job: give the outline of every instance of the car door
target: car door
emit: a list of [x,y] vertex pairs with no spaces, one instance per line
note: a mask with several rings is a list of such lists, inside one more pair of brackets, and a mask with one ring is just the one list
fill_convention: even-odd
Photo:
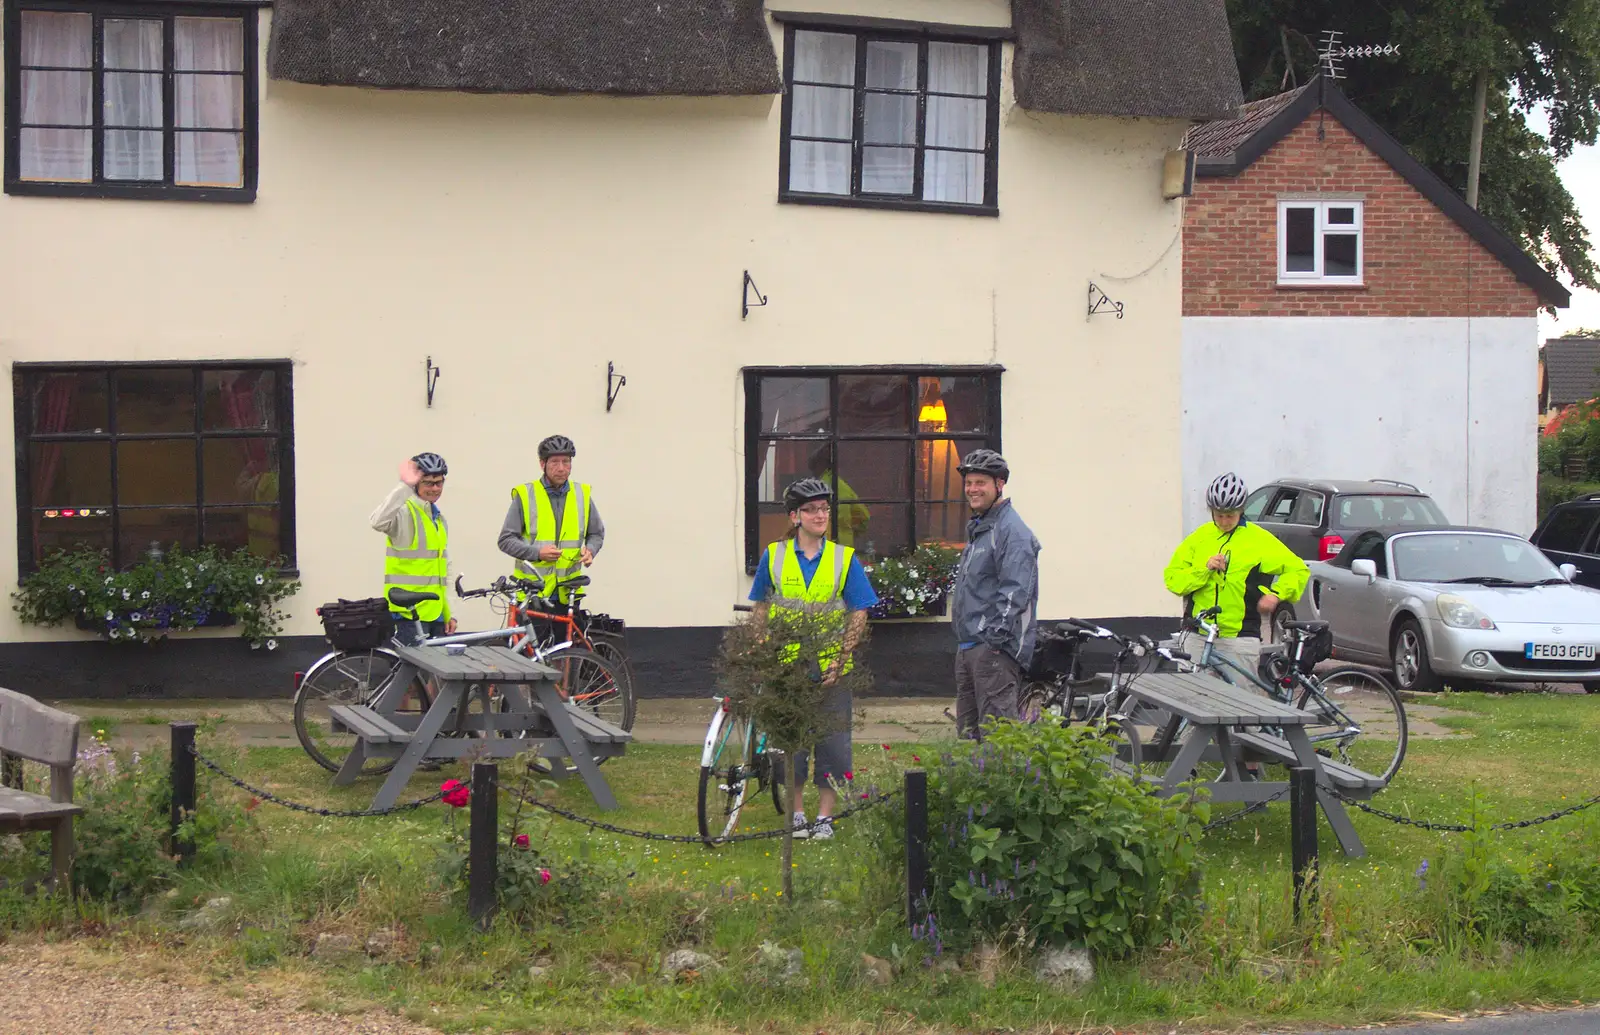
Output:
[[1277,487],[1267,504],[1262,510],[1258,518],[1254,519],[1260,526],[1271,532],[1281,540],[1299,494],[1298,490],[1287,487]]
[[[1285,522],[1273,531],[1280,541],[1299,557],[1309,560],[1318,558],[1321,537],[1319,531],[1325,504],[1325,497],[1322,493],[1311,490],[1298,490],[1288,510]],[[1277,511],[1276,502],[1273,509]]]
[[1556,565],[1572,563],[1579,569],[1577,583],[1600,589],[1600,560],[1595,557],[1596,522],[1600,515],[1600,504],[1579,503],[1558,507],[1536,531],[1532,542]]
[[[1329,621],[1336,645],[1343,651],[1370,657],[1381,657],[1386,650],[1385,606],[1382,587],[1389,575],[1383,535],[1375,532],[1364,532],[1346,547],[1337,565],[1323,566],[1317,589],[1318,609],[1322,618]],[[1351,571],[1349,565],[1359,559],[1373,560],[1377,568],[1379,577],[1377,584],[1369,584],[1367,578]]]

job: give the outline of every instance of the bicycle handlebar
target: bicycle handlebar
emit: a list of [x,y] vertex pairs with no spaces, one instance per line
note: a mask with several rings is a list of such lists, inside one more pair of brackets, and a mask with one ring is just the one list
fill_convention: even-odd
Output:
[[1101,626],[1080,620],[1069,618],[1058,624],[1058,633],[1063,626],[1071,631],[1067,634],[1081,639],[1103,639],[1113,641],[1124,651],[1139,658],[1161,650],[1149,636],[1142,634],[1131,637],[1125,637]]

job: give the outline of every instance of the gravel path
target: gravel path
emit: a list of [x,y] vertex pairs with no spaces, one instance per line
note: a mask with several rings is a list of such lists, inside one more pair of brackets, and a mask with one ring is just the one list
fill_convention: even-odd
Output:
[[286,1007],[251,989],[240,999],[219,990],[172,981],[118,975],[110,964],[82,968],[60,959],[51,946],[31,945],[0,949],[0,1035],[144,1035],[148,1033],[191,1033],[201,1035],[437,1035],[436,1031],[395,1016],[376,1012],[355,1016],[310,1013]]

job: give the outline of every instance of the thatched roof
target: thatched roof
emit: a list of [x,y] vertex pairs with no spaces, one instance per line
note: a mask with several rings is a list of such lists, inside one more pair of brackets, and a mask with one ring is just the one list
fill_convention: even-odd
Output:
[[1232,159],[1237,151],[1251,140],[1281,112],[1299,98],[1300,94],[1311,87],[1307,85],[1242,105],[1236,117],[1200,124],[1190,129],[1184,138],[1184,147],[1195,153],[1198,158]]
[[1232,118],[1243,99],[1223,0],[1013,0],[1013,22],[1016,32],[1015,80],[1018,103],[1026,109],[1067,114],[1165,117],[1199,119]]
[[511,93],[658,95],[776,94],[781,86],[776,56],[760,0],[275,0],[268,63],[271,77],[310,84]]

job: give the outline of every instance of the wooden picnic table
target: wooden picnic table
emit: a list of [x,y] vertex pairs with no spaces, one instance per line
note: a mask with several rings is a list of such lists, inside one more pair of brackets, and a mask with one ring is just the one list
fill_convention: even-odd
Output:
[[[423,761],[474,758],[511,758],[531,750],[548,759],[570,758],[601,809],[616,809],[618,804],[596,761],[623,753],[632,735],[560,697],[560,671],[503,646],[473,645],[460,654],[450,654],[445,646],[396,646],[400,661],[371,706],[339,705],[330,709],[331,721],[359,738],[334,780],[338,785],[353,783],[368,758],[399,756],[371,805],[374,810],[391,807]],[[420,681],[433,689],[433,702],[423,716],[399,714],[400,703]],[[470,698],[492,685],[504,706],[494,714],[463,714]],[[465,732],[467,736],[440,736],[446,733]]]
[[1316,753],[1305,727],[1318,721],[1318,716],[1209,675],[1197,673],[1153,673],[1138,677],[1127,690],[1144,707],[1163,716],[1164,723],[1143,760],[1169,762],[1165,775],[1157,781],[1163,797],[1181,792],[1203,761],[1221,762],[1222,774],[1207,784],[1212,801],[1252,804],[1271,800],[1288,791],[1288,782],[1246,778],[1246,762],[1265,762],[1310,768],[1316,773],[1317,798],[1344,851],[1350,857],[1363,857],[1366,851],[1340,800],[1332,792],[1335,788],[1349,797],[1369,797],[1384,786],[1382,779]]

